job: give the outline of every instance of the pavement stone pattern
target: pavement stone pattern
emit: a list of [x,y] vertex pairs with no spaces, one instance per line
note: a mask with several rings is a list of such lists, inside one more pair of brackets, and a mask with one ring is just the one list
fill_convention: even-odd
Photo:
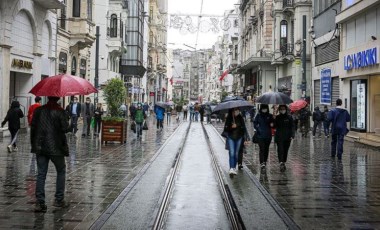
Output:
[[[380,150],[364,145],[345,141],[342,161],[330,157],[330,146],[331,138],[312,138],[311,135],[304,139],[298,133],[290,148],[286,172],[282,173],[280,171],[276,150],[272,141],[266,173],[260,173],[259,163],[258,146],[252,144],[247,147],[247,152],[244,156],[244,162],[261,183],[296,223],[302,229],[380,229]],[[224,124],[212,122],[221,134]],[[251,122],[247,119],[246,123],[249,128],[249,133],[253,131]]]
[[70,147],[70,156],[66,158],[67,167],[65,200],[71,205],[66,209],[58,209],[52,206],[54,199],[56,172],[53,164],[49,163],[49,169],[46,181],[46,201],[48,208],[47,213],[34,213],[36,172],[37,174],[35,155],[30,153],[30,139],[29,134],[20,134],[18,141],[18,152],[8,153],[6,148],[10,138],[6,137],[0,140],[0,189],[0,229],[88,229],[107,208],[113,202],[139,171],[151,158],[178,126],[173,118],[171,125],[164,124],[164,129],[157,131],[153,117],[149,117],[149,131],[144,131],[142,140],[137,139],[135,134],[128,130],[128,139],[126,144],[113,143],[101,146],[99,139],[92,137],[81,138],[80,130],[76,135],[68,134],[68,140]]

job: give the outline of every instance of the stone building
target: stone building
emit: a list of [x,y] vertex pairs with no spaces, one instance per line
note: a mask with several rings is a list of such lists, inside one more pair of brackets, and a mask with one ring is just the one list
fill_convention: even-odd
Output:
[[[56,59],[57,55],[56,31],[57,21],[56,9],[64,7],[63,2],[56,0],[2,0],[0,3],[0,87],[0,117],[4,118],[12,100],[18,100],[24,113],[27,113],[27,110],[34,101],[34,96],[29,93],[32,87],[42,79],[52,75],[56,74],[56,67],[60,62]],[[26,126],[26,119],[22,119],[21,125]]]

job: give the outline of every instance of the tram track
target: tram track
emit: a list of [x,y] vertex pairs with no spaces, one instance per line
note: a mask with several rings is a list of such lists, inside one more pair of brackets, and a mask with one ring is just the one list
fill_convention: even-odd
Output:
[[[230,190],[228,184],[224,180],[222,171],[219,165],[216,157],[208,134],[203,124],[202,125],[202,130],[206,140],[207,144],[208,152],[210,155],[213,170],[216,176],[215,180],[217,182],[221,197],[225,210],[225,211],[230,223],[230,229],[239,230],[246,229],[243,222],[236,204],[233,198]],[[165,188],[165,192],[161,196],[159,204],[160,204],[153,224],[152,229],[156,230],[165,228],[165,223],[168,218],[169,213],[168,210],[174,190],[175,186],[176,178],[180,169],[181,161],[186,144],[188,140],[188,137],[192,123],[190,122],[185,135],[181,142],[180,147],[173,162],[172,167],[169,174]]]

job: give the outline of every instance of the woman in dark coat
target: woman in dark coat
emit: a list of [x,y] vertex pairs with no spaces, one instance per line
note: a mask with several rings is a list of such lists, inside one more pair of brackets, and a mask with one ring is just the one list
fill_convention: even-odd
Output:
[[259,151],[259,158],[262,171],[263,170],[265,170],[266,164],[268,158],[269,152],[269,148],[272,138],[272,132],[271,128],[274,126],[274,122],[273,115],[269,113],[269,106],[266,104],[261,104],[259,112],[255,117],[254,122],[254,127],[257,137],[260,150]]
[[100,103],[98,103],[96,109],[95,107],[94,116],[95,121],[94,126],[94,136],[98,136],[100,132],[101,126],[102,116],[104,112],[103,107],[102,109],[102,104]]
[[13,151],[17,151],[18,149],[16,143],[17,139],[17,135],[20,128],[20,118],[24,117],[24,115],[20,108],[20,104],[18,101],[14,101],[11,103],[11,107],[8,111],[6,116],[1,124],[2,128],[8,121],[8,130],[10,131],[11,137],[11,141],[9,145],[7,147],[9,154]]
[[227,141],[229,149],[229,161],[230,169],[229,174],[231,175],[235,175],[237,174],[236,170],[237,158],[238,153],[242,143],[247,135],[246,134],[246,129],[244,120],[240,113],[240,111],[238,108],[234,108],[229,110],[227,118],[225,123],[224,130],[227,134]]
[[288,152],[291,142],[291,141],[294,137],[295,133],[295,129],[293,120],[292,116],[287,113],[287,109],[286,105],[280,105],[279,108],[279,115],[276,116],[275,121],[276,134],[275,135],[275,141],[277,145],[278,158],[280,165],[280,171],[282,172],[286,170],[286,168],[285,164],[287,160]]

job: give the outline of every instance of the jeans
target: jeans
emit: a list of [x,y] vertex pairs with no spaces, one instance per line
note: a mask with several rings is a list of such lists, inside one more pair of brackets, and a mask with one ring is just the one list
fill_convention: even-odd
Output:
[[233,140],[232,138],[228,137],[227,138],[229,149],[229,162],[230,168],[235,168],[237,163],[237,157],[243,138],[239,138],[238,140]]
[[284,164],[287,160],[288,152],[291,142],[291,140],[286,140],[282,141],[278,141],[277,144],[277,148],[278,158],[279,162],[284,162]]
[[194,114],[195,116],[195,121],[198,122],[199,112],[196,111]]
[[271,138],[258,138],[259,152],[259,158],[260,164],[265,163],[266,163],[268,158],[269,152],[269,147],[271,142]]
[[187,120],[187,117],[188,111],[184,111],[184,113],[183,120]]
[[70,127],[71,127],[70,131],[73,131],[71,132],[76,133],[78,129],[77,126],[78,116],[76,115],[71,115],[71,123]]
[[157,119],[157,130],[159,128],[163,128],[163,120],[159,119]]
[[318,128],[319,132],[318,130],[318,134],[319,138],[321,136],[322,122],[320,121],[314,121],[313,130],[313,136],[315,136],[317,128]]
[[38,170],[35,194],[36,198],[39,203],[45,203],[45,182],[49,164],[49,160],[51,160],[55,166],[57,174],[56,183],[56,190],[55,197],[56,201],[62,201],[64,198],[65,186],[66,166],[64,156],[49,156],[37,154],[36,156],[37,162],[37,170]]
[[141,134],[142,136],[142,131],[143,123],[140,123],[136,122],[136,130],[137,136],[138,138]]
[[94,133],[95,134],[99,134],[101,129],[101,120],[102,122],[101,118],[95,118]]
[[18,146],[16,144],[18,133],[19,130],[17,129],[9,129],[11,136],[11,140],[10,145],[14,145],[12,146],[14,147]]
[[331,156],[335,156],[337,152],[338,159],[341,159],[343,153],[343,149],[344,135],[340,134],[332,134],[331,149]]
[[167,113],[167,123],[168,125],[171,121],[171,113]]
[[211,123],[211,114],[207,114],[207,123]]
[[324,132],[325,136],[328,136],[329,134],[329,122],[324,121],[323,124]]

